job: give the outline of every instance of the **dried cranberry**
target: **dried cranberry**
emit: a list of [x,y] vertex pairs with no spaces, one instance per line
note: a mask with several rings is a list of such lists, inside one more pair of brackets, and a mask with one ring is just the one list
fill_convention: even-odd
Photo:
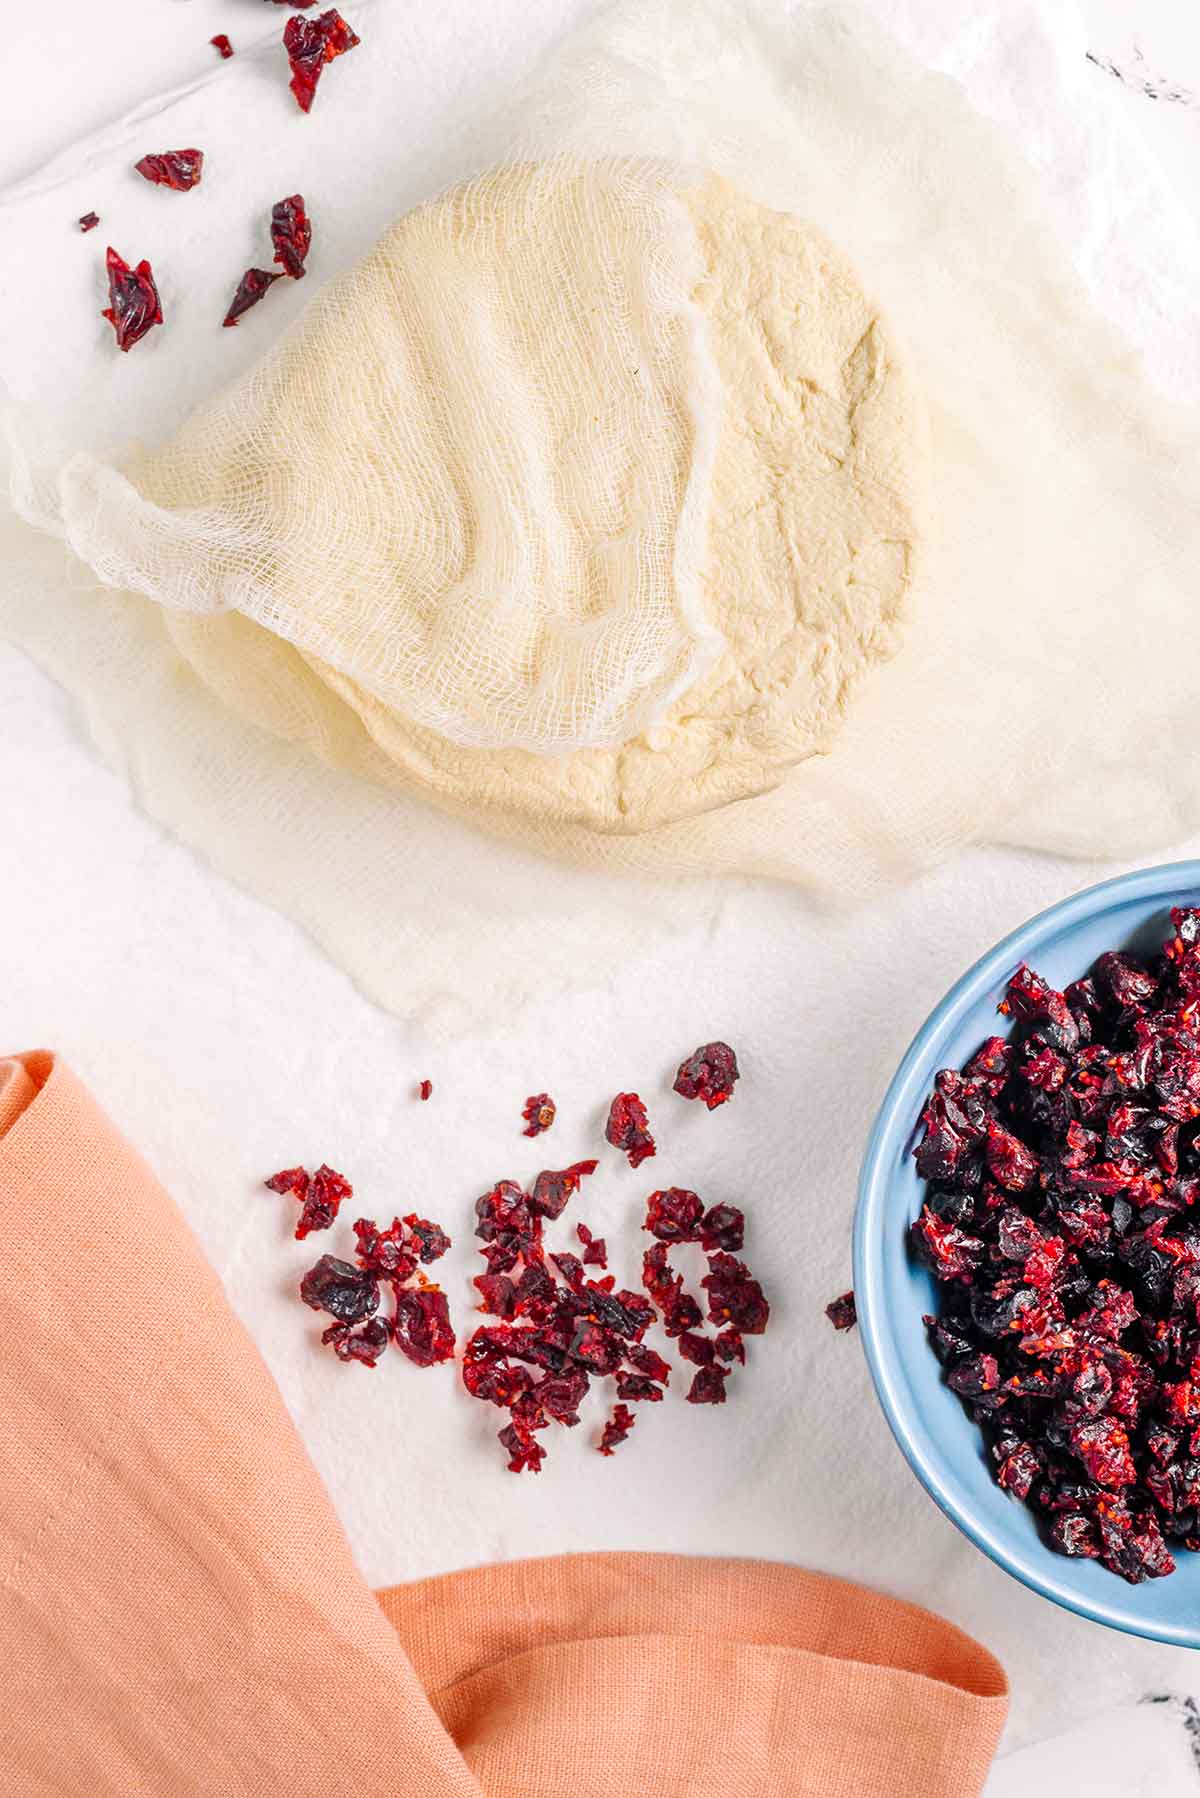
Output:
[[664,1386],[669,1384],[670,1372],[669,1364],[653,1350],[643,1344],[632,1344],[627,1347],[625,1352],[626,1360],[639,1372]]
[[624,1442],[635,1425],[636,1418],[623,1403],[618,1403],[614,1408],[610,1418],[604,1427],[598,1450],[602,1455],[611,1456],[617,1446]]
[[586,1224],[578,1223],[576,1227],[577,1235],[584,1248],[582,1259],[584,1264],[599,1266],[603,1269],[607,1268],[608,1251],[605,1239],[595,1237]]
[[615,1375],[616,1388],[620,1399],[632,1402],[658,1402],[664,1398],[663,1387],[645,1376],[618,1369]]
[[699,1241],[707,1254],[720,1250],[736,1253],[743,1248],[745,1223],[743,1211],[735,1207],[721,1204],[710,1207],[705,1213],[700,1225]]
[[150,263],[145,259],[132,268],[110,245],[105,253],[110,305],[100,314],[112,324],[119,349],[126,352],[144,337],[151,328],[164,322],[160,300]]
[[291,17],[285,26],[283,40],[292,73],[290,87],[302,111],[310,111],[317,86],[326,64],[359,44],[361,40],[334,8],[313,19]]
[[556,1117],[556,1106],[549,1094],[541,1093],[527,1097],[522,1111],[525,1127],[523,1134],[528,1137],[535,1137],[550,1128]]
[[515,1421],[498,1433],[498,1439],[509,1454],[508,1469],[518,1473],[528,1471],[539,1473],[546,1452],[529,1429]]
[[244,272],[223,321],[224,327],[235,327],[242,316],[262,299],[273,283],[282,277],[276,272],[251,267]]
[[745,1347],[741,1336],[736,1330],[728,1329],[716,1335],[714,1346],[718,1357],[726,1363],[737,1362],[744,1365],[746,1360]]
[[187,191],[198,185],[202,177],[204,160],[203,152],[195,148],[145,155],[133,166],[151,184],[163,185],[175,191]]
[[578,1407],[586,1396],[590,1385],[589,1375],[584,1367],[567,1367],[560,1373],[547,1373],[533,1391],[539,1407],[557,1422],[572,1428],[579,1423]]
[[392,1326],[396,1346],[418,1366],[427,1367],[446,1360],[454,1354],[455,1340],[445,1295],[436,1288],[398,1288],[395,1293],[395,1311]]
[[274,260],[287,276],[297,279],[304,277],[306,260],[311,244],[312,228],[302,195],[296,194],[277,201],[272,208],[270,232],[274,249]]
[[695,1193],[685,1189],[672,1188],[652,1193],[647,1202],[647,1213],[643,1228],[663,1243],[694,1242],[700,1241],[700,1227],[705,1209],[703,1203]]
[[606,1141],[626,1153],[631,1166],[636,1169],[644,1160],[656,1155],[656,1145],[649,1131],[645,1105],[636,1093],[618,1093],[612,1100],[605,1129]]
[[825,1314],[836,1330],[847,1331],[853,1328],[857,1321],[856,1306],[854,1292],[850,1290],[825,1306]]
[[769,1317],[769,1306],[761,1287],[743,1263],[728,1255],[719,1253],[709,1258],[709,1272],[700,1282],[709,1295],[708,1319],[720,1326],[729,1324],[743,1335],[764,1333]]
[[404,1216],[403,1224],[422,1264],[430,1264],[441,1258],[452,1246],[451,1239],[440,1226],[411,1213]]
[[422,1079],[419,1084],[418,1089],[418,1096],[421,1101],[427,1101],[431,1098],[433,1090],[433,1085],[431,1081],[427,1079]]
[[549,1219],[556,1219],[561,1215],[569,1199],[578,1189],[582,1179],[594,1173],[598,1163],[593,1159],[578,1162],[561,1171],[544,1170],[538,1174],[529,1195],[528,1203],[531,1210]]
[[700,1367],[696,1373],[686,1396],[687,1402],[694,1404],[722,1404],[726,1402],[725,1384],[728,1376],[728,1368],[715,1365]]
[[228,36],[221,32],[209,40],[212,47],[217,49],[222,59],[230,59],[234,54],[234,49]]
[[96,227],[100,221],[99,215],[92,211],[81,216],[78,220],[79,229],[81,233],[87,233]]
[[382,1230],[370,1220],[358,1219],[352,1224],[357,1244],[356,1251],[360,1265],[380,1279],[405,1280],[415,1271],[417,1256],[404,1224],[396,1218],[388,1229]]
[[355,1323],[376,1311],[379,1301],[379,1288],[375,1277],[365,1270],[330,1255],[323,1255],[303,1277],[300,1286],[300,1295],[304,1303],[314,1310],[323,1310],[343,1323]]
[[268,1190],[293,1196],[302,1206],[301,1215],[294,1234],[301,1241],[310,1233],[330,1227],[335,1220],[341,1203],[353,1195],[353,1188],[344,1177],[326,1164],[322,1164],[312,1176],[305,1168],[297,1167],[283,1170],[264,1182]]
[[533,1377],[526,1366],[520,1364],[514,1365],[506,1360],[490,1361],[476,1361],[464,1360],[463,1369],[464,1384],[473,1397],[509,1410],[533,1385]]
[[715,1041],[695,1050],[679,1067],[674,1084],[674,1091],[686,1099],[701,1099],[710,1111],[732,1098],[734,1084],[740,1077],[735,1053],[725,1042]]
[[339,1359],[348,1362],[357,1362],[373,1369],[390,1342],[390,1330],[386,1321],[376,1316],[357,1324],[337,1323],[328,1327],[322,1334],[321,1340],[323,1344],[332,1346]]
[[677,1340],[678,1351],[682,1358],[697,1366],[712,1365],[716,1359],[716,1350],[714,1341],[710,1338],[691,1331],[686,1331],[681,1333]]

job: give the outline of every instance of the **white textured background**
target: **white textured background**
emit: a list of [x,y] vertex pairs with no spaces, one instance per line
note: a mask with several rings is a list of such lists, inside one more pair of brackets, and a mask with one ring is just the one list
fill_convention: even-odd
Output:
[[[366,1576],[377,1584],[502,1556],[614,1545],[779,1555],[928,1602],[981,1637],[1006,1663],[1015,1689],[1010,1744],[990,1791],[1183,1794],[1200,1789],[1184,1700],[1200,1684],[1190,1655],[1122,1638],[1051,1608],[987,1563],[926,1500],[890,1443],[854,1339],[833,1336],[820,1310],[846,1283],[856,1164],[874,1106],[907,1039],[953,977],[999,935],[1094,872],[1045,859],[977,853],[868,912],[832,918],[785,891],[729,885],[650,934],[633,962],[579,969],[583,991],[543,994],[469,1035],[435,1039],[368,1004],[290,923],[228,885],[141,814],[87,741],[76,709],[16,652],[0,646],[0,943],[3,1047],[53,1044],[72,1061],[178,1197],[258,1342],[331,1489]],[[293,187],[297,133],[318,128],[330,142],[328,184],[303,183],[319,226],[310,268],[318,281],[346,264],[428,178],[455,119],[503,94],[562,26],[595,10],[589,0],[443,0],[433,9],[393,0],[344,7],[365,43],[327,72],[311,121],[295,112],[274,43],[286,12],[247,0],[125,0],[120,9],[58,0],[6,19],[5,96],[0,126],[0,379],[93,445],[166,430],[185,407],[247,362],[312,291],[280,286],[236,333],[210,329],[243,265],[265,258],[261,214]],[[610,1092],[636,1085],[649,1100],[661,1153],[636,1176],[611,1152],[573,1212],[607,1234],[617,1275],[636,1284],[639,1203],[651,1186],[680,1182],[748,1209],[748,1255],[774,1300],[773,1326],[720,1412],[692,1411],[674,1392],[612,1462],[591,1453],[600,1400],[576,1433],[556,1432],[540,1479],[508,1476],[492,1436],[503,1417],[466,1399],[449,1368],[420,1373],[395,1357],[370,1374],[313,1351],[317,1322],[291,1296],[309,1247],[290,1241],[291,1207],[256,1186],[277,1165],[326,1158],[352,1175],[366,1213],[421,1209],[459,1238],[445,1278],[460,1325],[470,1316],[470,1202],[488,1183],[594,1152]],[[1164,94],[1200,87],[1200,24],[1169,0],[1132,10],[1121,1],[875,0],[872,9],[926,58],[964,77],[977,103],[1012,125],[1044,178],[1077,195],[1086,223],[1079,259],[1097,297],[1139,338],[1157,377],[1200,398],[1193,207],[1200,109]],[[97,269],[107,239],[151,257],[195,351],[165,379],[153,339],[127,359],[110,353]],[[183,198],[152,191],[128,174],[129,152],[244,140],[240,173]],[[745,1074],[734,1105],[710,1116],[666,1090],[680,1055],[715,1034],[737,1045]],[[372,83],[371,33],[412,44],[406,79],[385,96]],[[560,1123],[540,1145],[519,1135],[522,1097],[545,1087],[560,1100]],[[253,62],[232,80],[206,39],[222,29]],[[230,246],[219,266],[198,257],[222,207]],[[539,945],[514,915],[509,954],[529,966]],[[92,206],[106,222],[81,240],[71,220]],[[1127,84],[1085,59],[1087,50],[1127,72]],[[436,1084],[427,1106],[412,1097],[422,1075]],[[1085,1724],[1071,1744],[1044,1739]]]

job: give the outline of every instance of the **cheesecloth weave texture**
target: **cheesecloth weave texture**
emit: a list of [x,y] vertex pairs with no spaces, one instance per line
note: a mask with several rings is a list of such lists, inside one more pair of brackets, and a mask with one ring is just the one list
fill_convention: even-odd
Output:
[[461,744],[547,751],[625,742],[687,684],[720,640],[706,623],[699,585],[718,394],[692,293],[703,272],[695,232],[669,181],[651,164],[616,160],[500,169],[403,218],[359,267],[328,286],[303,319],[241,384],[194,415],[174,443],[120,471],[79,456],[63,470],[60,503],[68,541],[107,586],[142,592],[172,610],[202,615],[237,612],[327,664],[403,715]]
[[[469,822],[602,871],[778,875],[834,897],[867,895],[972,841],[1003,841],[1087,855],[1134,855],[1179,835],[1200,811],[1200,768],[1187,648],[1195,641],[1188,572],[1200,541],[1196,426],[1152,390],[1137,361],[1083,293],[1028,168],[955,86],[837,12],[651,0],[616,7],[562,49],[513,111],[520,130],[489,124],[462,154],[462,177],[500,158],[628,157],[711,168],[760,202],[810,219],[848,253],[908,340],[930,408],[940,529],[901,654],[866,682],[830,751],[793,769],[773,791],[636,835],[610,836],[494,811],[469,813]],[[126,750],[147,803],[255,887],[294,911],[378,994],[394,999],[405,986],[365,913],[381,891],[408,891],[441,852],[438,819],[291,642],[241,615],[167,614],[133,595],[68,593],[28,556],[30,574],[5,609],[18,637],[87,695],[107,737]],[[61,519],[63,485],[27,485],[19,498],[30,515]],[[299,816],[307,831],[303,882],[289,840]],[[324,777],[307,751],[355,779]],[[321,846],[336,855],[337,878],[321,873]],[[665,673],[651,700],[662,704],[671,684]],[[479,883],[490,899],[485,844]]]

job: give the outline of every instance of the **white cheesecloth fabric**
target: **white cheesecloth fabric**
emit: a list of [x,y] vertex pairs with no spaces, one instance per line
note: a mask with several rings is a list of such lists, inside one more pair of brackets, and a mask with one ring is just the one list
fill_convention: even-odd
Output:
[[[631,156],[648,172],[645,214],[669,280],[646,284],[663,301],[657,342],[664,367],[692,366],[698,396],[710,371],[687,329],[687,251],[653,182],[657,158],[716,169],[760,202],[810,218],[848,252],[911,346],[932,414],[939,535],[900,656],[863,686],[830,753],[801,764],[772,792],[636,836],[602,837],[577,827],[482,811],[470,820],[606,874],[740,872],[790,879],[832,898],[871,892],[972,840],[1008,841],[1084,854],[1132,854],[1180,834],[1200,803],[1188,656],[1190,551],[1200,547],[1195,418],[1157,395],[1137,359],[1090,302],[1067,256],[1068,210],[1049,201],[1002,133],[973,111],[961,90],[839,10],[650,1],[611,8],[561,46],[523,94],[485,123],[464,122],[433,170],[410,169],[396,210],[503,158]],[[397,946],[393,925],[406,906],[449,893],[448,934],[482,913],[490,927],[510,868],[542,884],[513,845],[476,844],[429,809],[307,663],[254,617],[298,640],[309,626],[302,565],[274,615],[253,578],[237,596],[248,620],[218,634],[129,591],[97,589],[90,562],[112,580],[139,568],[154,519],[144,506],[120,514],[139,541],[121,544],[111,525],[129,490],[111,466],[47,453],[31,475],[23,446],[13,477],[19,506],[67,535],[78,558],[14,525],[1,617],[5,630],[85,695],[95,728],[128,761],[148,806],[258,891],[297,914],[368,989],[389,1005],[420,1003],[423,981]],[[458,703],[496,641],[440,643],[432,615],[407,640],[370,607],[351,653],[376,667],[403,654],[411,696],[460,741],[612,741],[679,691],[706,652],[689,585],[697,546],[684,527],[667,579],[661,542],[646,649],[623,686],[611,672],[631,643],[620,617],[592,665],[582,719],[558,702],[579,685],[483,681],[488,710]],[[223,440],[192,540],[173,525],[167,548],[175,604],[212,608],[212,568],[228,601],[216,514],[235,539],[243,525]],[[344,503],[341,466],[329,512],[348,566],[374,555],[376,523]],[[524,621],[499,594],[503,669],[521,671]],[[277,570],[289,548],[241,538],[239,565]],[[437,985],[470,1005],[470,955]],[[548,951],[547,979],[575,952],[569,933]],[[638,888],[638,922],[673,901]],[[354,308],[354,277],[316,303]],[[576,872],[563,912],[597,890]],[[429,655],[457,684],[419,678]],[[319,492],[320,434],[308,474]],[[702,455],[687,495],[703,496]],[[345,395],[320,395],[325,415]]]

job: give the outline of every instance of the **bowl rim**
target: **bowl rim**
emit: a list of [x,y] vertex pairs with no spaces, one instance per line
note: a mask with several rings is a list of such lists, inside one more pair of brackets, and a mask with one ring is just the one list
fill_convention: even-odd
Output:
[[1021,1550],[1010,1547],[975,1516],[961,1488],[944,1480],[933,1461],[940,1456],[920,1413],[910,1406],[893,1378],[883,1290],[884,1245],[895,1128],[898,1114],[906,1120],[906,1135],[915,1128],[930,1076],[926,1058],[939,1037],[970,1007],[1053,932],[1103,912],[1115,900],[1164,899],[1200,885],[1200,859],[1190,859],[1139,869],[1098,882],[1040,911],[988,950],[956,980],[916,1032],[887,1088],[872,1125],[860,1172],[853,1232],[853,1272],[859,1331],[873,1385],[893,1437],[918,1480],[943,1513],[990,1559],[1023,1584],[1075,1614],[1124,1632],[1181,1647],[1200,1648],[1200,1616],[1191,1624],[1140,1618],[1119,1601],[1142,1588],[1122,1586],[1114,1575],[1113,1603],[1082,1597]]

